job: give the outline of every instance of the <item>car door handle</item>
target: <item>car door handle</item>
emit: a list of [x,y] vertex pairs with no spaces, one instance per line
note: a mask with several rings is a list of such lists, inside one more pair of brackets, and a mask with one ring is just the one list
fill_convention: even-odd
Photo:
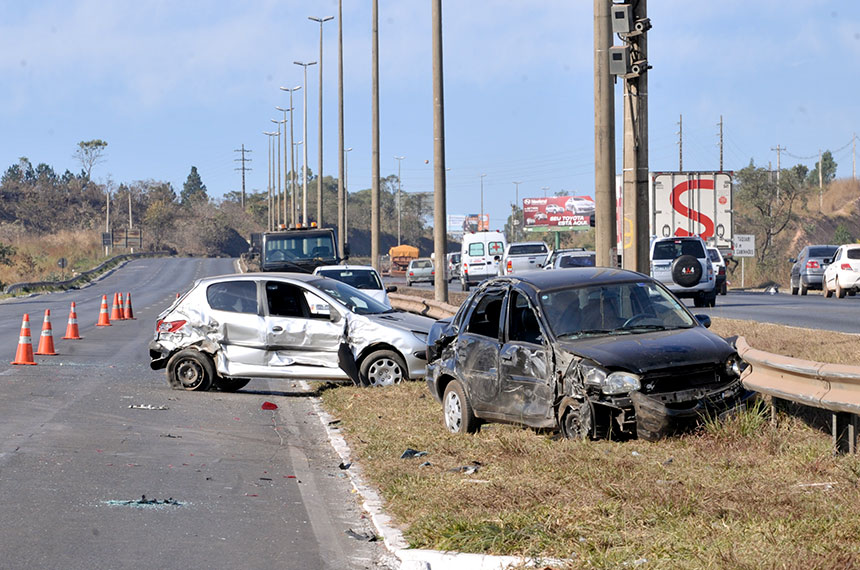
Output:
[[272,327],[272,331],[275,332],[282,332],[283,330],[284,329],[280,326],[276,326],[278,325]]

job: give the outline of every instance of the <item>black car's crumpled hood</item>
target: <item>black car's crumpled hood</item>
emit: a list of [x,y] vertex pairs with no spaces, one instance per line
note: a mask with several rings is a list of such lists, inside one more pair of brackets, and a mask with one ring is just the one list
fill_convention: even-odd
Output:
[[726,341],[701,326],[687,329],[603,336],[578,339],[562,339],[558,341],[558,346],[567,351],[590,360],[609,369],[616,370],[624,370],[638,374],[643,374],[653,370],[677,366],[684,367],[724,362],[735,351]]

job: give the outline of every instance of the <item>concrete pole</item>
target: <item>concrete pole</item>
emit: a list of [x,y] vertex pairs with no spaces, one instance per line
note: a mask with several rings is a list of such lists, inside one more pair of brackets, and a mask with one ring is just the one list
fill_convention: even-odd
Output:
[[318,168],[317,191],[317,223],[319,227],[323,227],[323,120],[323,34],[323,23],[333,19],[333,17],[319,18],[309,17],[310,20],[315,21],[319,23],[319,76],[318,113]]
[[338,246],[341,256],[343,256],[346,242],[346,224],[345,219],[346,213],[345,166],[344,121],[343,76],[343,31],[342,0],[338,0],[338,126],[338,185],[337,208],[337,222]]
[[617,266],[615,159],[614,80],[609,73],[609,50],[613,42],[611,29],[610,8],[613,0],[594,0],[594,57],[595,157],[595,228],[596,266],[613,267]]
[[434,296],[437,301],[448,302],[448,283],[446,277],[447,230],[446,207],[446,181],[444,127],[443,51],[442,34],[442,0],[432,0],[432,41],[433,111],[434,153],[434,249],[437,262],[434,283]]
[[372,158],[371,163],[372,175],[371,186],[371,265],[379,271],[380,239],[380,152],[379,109],[378,23],[378,0],[372,0]]
[[290,124],[290,215],[289,219],[291,227],[295,227],[296,223],[296,198],[295,194],[296,182],[296,175],[295,164],[296,160],[295,151],[293,109],[294,111],[293,100],[293,91],[301,89],[301,85],[291,88],[280,87],[281,90],[286,91],[290,93],[290,104],[289,108],[290,116],[289,120]]
[[343,218],[343,223],[344,243],[349,244],[348,235],[348,187],[349,189],[348,180],[348,152],[353,151],[352,147],[344,149],[344,198],[343,205],[344,209]]
[[277,191],[275,202],[275,229],[280,228],[281,222],[281,163],[280,140],[281,131],[280,128],[280,121],[272,119],[271,122],[275,123],[277,127],[277,135],[278,139],[274,142],[277,149],[276,169],[274,166],[273,169],[273,174],[277,185],[273,184],[273,192],[276,187]]
[[483,188],[483,180],[486,174],[480,174],[480,215],[478,223],[478,231],[480,231],[483,223],[484,216],[484,212],[483,195],[484,197]]
[[401,168],[401,161],[406,158],[403,156],[396,156],[394,157],[398,162],[398,177],[397,208],[397,242],[398,246],[401,244],[402,203]]
[[302,222],[303,226],[308,226],[307,213],[307,124],[307,67],[316,64],[316,62],[310,62],[306,63],[298,62],[293,62],[303,67],[304,74],[303,95],[303,160],[303,178],[302,201]]

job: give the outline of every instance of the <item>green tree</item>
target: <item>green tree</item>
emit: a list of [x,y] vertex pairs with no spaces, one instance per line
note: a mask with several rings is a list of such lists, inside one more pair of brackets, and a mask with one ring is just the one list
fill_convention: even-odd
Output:
[[208,201],[207,189],[202,180],[197,170],[196,166],[192,166],[189,174],[184,184],[180,196],[181,204],[187,206],[195,203],[206,202]]
[[846,228],[845,224],[840,224],[834,231],[833,239],[833,243],[839,245],[843,244],[854,243],[854,239],[847,227]]
[[103,156],[108,143],[100,139],[95,139],[88,141],[82,141],[78,143],[78,148],[72,156],[81,163],[86,180],[91,180],[91,173],[93,169],[97,164],[101,164],[105,160]]
[[[833,159],[831,152],[829,150],[822,153],[820,163],[822,175],[822,180],[825,185],[835,179],[837,167],[837,163]],[[807,177],[807,182],[812,186],[819,186],[819,164],[817,161],[815,167],[809,173]]]

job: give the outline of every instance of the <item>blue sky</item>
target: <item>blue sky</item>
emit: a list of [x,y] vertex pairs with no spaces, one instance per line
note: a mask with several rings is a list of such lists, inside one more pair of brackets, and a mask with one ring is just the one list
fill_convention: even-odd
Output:
[[[79,141],[100,138],[108,141],[107,160],[93,172],[100,181],[167,180],[179,190],[193,164],[214,198],[241,187],[234,148],[252,148],[248,189],[267,188],[267,141],[262,132],[273,127],[269,120],[283,117],[274,106],[288,107],[289,95],[278,88],[303,84],[302,68],[292,62],[318,60],[319,25],[307,16],[337,16],[337,1],[35,0],[0,4],[0,166],[3,170],[23,156],[62,170],[80,170],[72,155]],[[650,1],[649,62],[650,169],[678,170],[678,119],[683,114],[684,170],[719,169],[718,121],[724,119],[724,163],[727,170],[776,162],[775,146],[785,147],[781,165],[814,164],[819,149],[833,151],[840,177],[852,176],[852,137],[860,128],[860,3],[814,0]],[[481,173],[484,177],[484,206],[493,227],[502,227],[519,180],[519,198],[558,192],[593,195],[593,2],[589,0],[451,0],[443,3],[448,204],[450,215],[479,212]],[[402,156],[403,191],[432,191],[432,113],[430,1],[379,0],[381,175],[397,173],[396,156]],[[345,128],[351,191],[371,187],[371,1],[344,0]],[[324,174],[337,175],[337,20],[324,26]],[[308,68],[308,165],[316,172],[318,69]],[[301,139],[301,90],[294,95],[296,140]],[[616,108],[620,111],[620,88],[616,88]]]

